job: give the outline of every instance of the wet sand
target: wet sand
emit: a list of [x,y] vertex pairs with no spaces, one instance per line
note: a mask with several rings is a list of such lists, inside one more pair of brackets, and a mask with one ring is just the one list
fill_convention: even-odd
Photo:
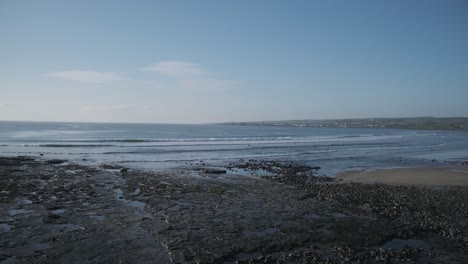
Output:
[[459,167],[433,167],[411,168],[382,169],[366,172],[345,172],[337,175],[337,179],[347,182],[376,183],[403,185],[411,185],[434,186],[468,186],[468,166],[461,166]]

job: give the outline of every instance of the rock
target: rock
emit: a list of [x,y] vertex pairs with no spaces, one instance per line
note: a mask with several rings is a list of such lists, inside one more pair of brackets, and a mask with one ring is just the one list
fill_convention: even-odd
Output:
[[209,168],[204,168],[200,171],[202,171],[202,173],[207,174],[225,174],[227,171],[225,169]]
[[61,164],[67,162],[66,160],[54,159],[46,161],[47,164]]

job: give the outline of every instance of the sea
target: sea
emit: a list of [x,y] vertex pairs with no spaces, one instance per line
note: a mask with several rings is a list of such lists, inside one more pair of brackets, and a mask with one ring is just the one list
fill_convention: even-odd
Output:
[[394,168],[428,166],[441,166],[456,162],[468,161],[468,133],[461,131],[446,131],[399,129],[359,128],[326,128],[263,126],[244,126],[209,124],[203,125],[181,124],[144,124],[98,123],[38,122],[19,122],[1,121],[0,126],[0,156],[32,156],[41,159],[64,159],[70,162],[86,165],[110,164],[146,170],[163,170],[190,167],[200,163],[206,166],[221,167],[242,160],[267,160],[290,161],[321,167],[319,175],[334,177],[339,172],[351,170],[371,170],[381,168]]

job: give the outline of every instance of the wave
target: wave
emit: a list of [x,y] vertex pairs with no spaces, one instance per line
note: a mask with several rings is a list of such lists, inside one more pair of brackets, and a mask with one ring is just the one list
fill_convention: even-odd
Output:
[[[137,148],[146,147],[160,147],[183,146],[197,146],[220,145],[246,145],[269,144],[288,144],[334,142],[372,141],[394,139],[403,137],[400,135],[385,135],[363,134],[357,135],[348,135],[316,136],[294,137],[289,136],[273,137],[217,137],[195,138],[136,138],[114,139],[84,139],[49,141],[43,141],[43,143],[36,141],[22,141],[26,143],[21,144],[15,141],[0,145],[1,146],[39,147],[54,148],[89,148],[112,147],[133,147]],[[27,144],[30,142],[35,142],[35,144]]]
[[107,144],[108,145],[98,144],[41,144],[35,146],[41,147],[58,148],[72,148],[77,147],[81,148],[81,147],[85,148],[102,147],[114,147],[117,145],[113,145]]
[[[141,151],[137,150],[133,151],[113,151],[99,153],[105,155],[128,154],[160,154],[183,153],[198,153],[207,152],[211,153],[216,152],[232,152],[247,151],[260,150],[264,150],[267,148],[257,147],[258,148],[240,149],[227,148],[219,149],[158,149],[156,150],[152,149],[149,151]],[[324,150],[315,150],[309,151],[291,152],[295,155],[309,154],[318,153],[332,152],[337,151],[334,149],[328,149]],[[273,149],[292,149],[289,147],[280,148],[270,148]]]
[[2,147],[34,147],[55,148],[86,148],[107,147],[118,147],[118,145],[104,144],[13,144],[7,145],[9,144],[3,144]]

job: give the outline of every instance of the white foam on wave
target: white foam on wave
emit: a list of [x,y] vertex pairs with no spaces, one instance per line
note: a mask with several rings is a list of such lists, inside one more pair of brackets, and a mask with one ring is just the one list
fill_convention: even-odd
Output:
[[349,135],[327,136],[293,137],[249,137],[213,138],[172,138],[150,139],[114,139],[71,141],[61,140],[63,141],[56,141],[44,142],[33,144],[13,142],[7,142],[1,146],[34,147],[61,148],[90,148],[94,147],[98,148],[105,147],[128,147],[137,148],[141,147],[176,146],[192,146],[215,145],[249,145],[272,144],[296,144],[319,143],[342,142],[359,142],[385,140],[395,139],[403,137],[402,135],[378,135],[366,134],[364,135]]

